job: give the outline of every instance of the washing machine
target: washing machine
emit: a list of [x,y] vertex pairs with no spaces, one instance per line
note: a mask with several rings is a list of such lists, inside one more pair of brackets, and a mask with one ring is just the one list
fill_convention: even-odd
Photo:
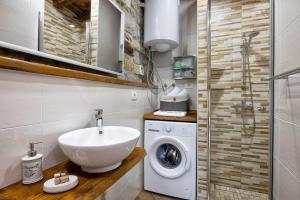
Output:
[[144,143],[147,154],[144,161],[144,190],[184,199],[196,200],[196,123],[175,122],[165,121],[145,120],[145,132]]

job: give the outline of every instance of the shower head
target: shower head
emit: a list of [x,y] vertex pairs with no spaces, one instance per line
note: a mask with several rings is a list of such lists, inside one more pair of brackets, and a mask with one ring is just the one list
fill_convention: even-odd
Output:
[[259,35],[259,32],[257,31],[252,31],[251,33],[250,31],[249,38],[257,37],[255,36]]
[[252,39],[258,35],[259,35],[259,32],[257,31],[254,31],[250,32],[250,33],[248,37],[249,37],[249,40],[247,44],[247,47],[250,47],[251,45]]

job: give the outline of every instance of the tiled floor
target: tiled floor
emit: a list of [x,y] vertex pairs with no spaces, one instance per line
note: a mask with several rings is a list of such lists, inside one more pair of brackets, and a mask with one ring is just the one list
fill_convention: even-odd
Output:
[[[212,190],[212,194],[211,199],[214,200],[268,200],[268,196],[269,195],[256,192],[249,191],[238,189],[228,187],[220,186],[215,186]],[[179,200],[178,198],[174,198],[158,194],[145,191],[144,191],[139,194],[139,196],[134,200]]]
[[152,193],[147,191],[142,191],[139,195],[135,200],[179,200],[178,198],[174,198],[162,195],[156,193]]
[[211,196],[212,200],[268,200],[268,195],[266,194],[239,189],[232,188],[228,187],[220,186],[214,186],[212,189],[212,194]]

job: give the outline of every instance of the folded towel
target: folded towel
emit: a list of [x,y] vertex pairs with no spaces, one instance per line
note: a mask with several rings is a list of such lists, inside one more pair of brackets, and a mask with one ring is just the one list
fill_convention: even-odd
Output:
[[153,114],[157,116],[163,116],[178,117],[185,117],[187,113],[188,112],[178,111],[162,111],[160,110],[153,113]]

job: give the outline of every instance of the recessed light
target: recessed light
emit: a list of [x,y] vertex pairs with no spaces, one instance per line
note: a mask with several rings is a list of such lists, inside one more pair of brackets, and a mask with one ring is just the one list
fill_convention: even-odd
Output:
[[69,27],[74,28],[75,28],[75,25],[74,24],[70,24]]

